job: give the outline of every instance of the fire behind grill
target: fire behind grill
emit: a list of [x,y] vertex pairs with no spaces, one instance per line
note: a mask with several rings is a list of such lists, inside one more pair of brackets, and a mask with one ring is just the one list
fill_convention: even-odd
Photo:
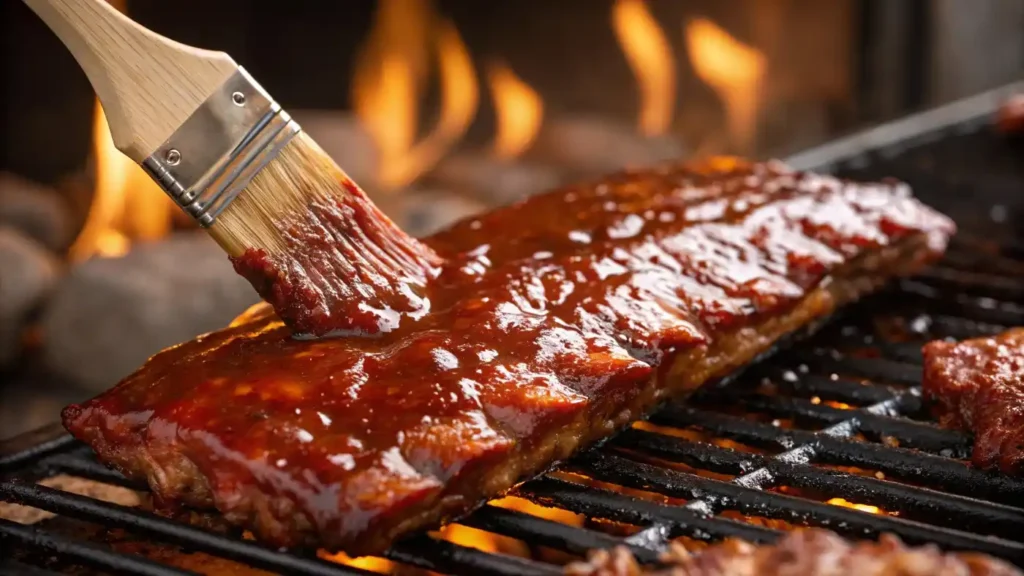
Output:
[[[984,129],[994,99],[991,94],[794,158],[799,167],[826,167],[857,178],[893,175],[910,181],[924,198],[952,213],[968,231],[955,240],[944,263],[848,310],[814,336],[787,347],[726,382],[706,388],[683,404],[672,404],[598,448],[577,456],[553,472],[518,487],[515,496],[584,516],[580,525],[570,525],[488,503],[459,524],[524,541],[535,553],[526,558],[477,550],[421,534],[397,543],[385,556],[398,563],[444,573],[475,574],[559,573],[558,561],[622,543],[644,562],[653,562],[670,539],[681,538],[692,547],[730,537],[769,543],[790,527],[822,526],[851,538],[872,538],[889,531],[914,544],[934,543],[945,549],[981,551],[1024,566],[1024,479],[976,470],[965,462],[972,444],[968,435],[939,428],[929,421],[920,390],[920,345],[934,337],[966,338],[1024,324],[1024,251],[1013,230],[992,221],[1023,207],[1004,204],[1024,187],[1023,149]],[[63,474],[139,489],[95,461],[83,445],[45,431],[17,440],[18,448],[0,446],[0,501],[20,503],[131,535],[143,541],[166,543],[276,573],[321,575],[363,573],[308,553],[272,551],[238,535],[210,531],[146,512],[34,484],[40,478]],[[174,575],[194,573],[102,543],[47,524],[24,525],[0,519],[0,546],[18,550],[10,564],[17,574],[46,574],[86,565],[103,573]],[[958,196],[972,183],[973,204]]]

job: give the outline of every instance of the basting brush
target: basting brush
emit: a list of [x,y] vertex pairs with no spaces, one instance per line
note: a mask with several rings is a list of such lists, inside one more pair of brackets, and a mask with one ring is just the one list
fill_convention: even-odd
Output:
[[178,206],[203,226],[228,254],[237,271],[248,279],[297,335],[374,334],[394,329],[405,316],[417,317],[427,312],[426,284],[439,265],[437,254],[396,227],[244,69],[224,53],[199,49],[167,39],[134,22],[101,0],[24,0],[71,51],[89,79],[105,111],[115,146],[146,170]]

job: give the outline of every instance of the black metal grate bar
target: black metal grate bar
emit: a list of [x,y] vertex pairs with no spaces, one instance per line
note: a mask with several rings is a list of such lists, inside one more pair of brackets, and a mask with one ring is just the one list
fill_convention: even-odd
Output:
[[921,380],[921,369],[920,365],[914,365],[882,358],[851,358],[828,356],[820,354],[797,354],[797,362],[811,372],[825,375],[854,376],[879,382],[893,384],[918,385]]
[[146,485],[131,481],[119,473],[103,465],[94,459],[78,457],[72,455],[60,454],[47,460],[47,472],[53,474],[64,473],[90,479],[109,484],[137,490],[147,490]]
[[[461,523],[468,526],[527,541],[531,543],[583,555],[589,550],[599,548],[609,548],[623,543],[621,539],[596,531],[573,527],[513,510],[509,510],[491,505],[486,505]],[[657,554],[647,548],[626,544],[641,561],[652,562],[657,559]]]
[[108,573],[144,576],[199,576],[195,572],[180,570],[147,559],[129,555],[120,554],[109,549],[60,537],[42,528],[22,525],[0,518],[0,542],[12,543],[16,546],[30,547],[60,557],[66,561],[71,561],[102,570]]
[[12,441],[12,447],[5,453],[0,453],[0,476],[9,471],[18,470],[32,464],[47,455],[79,445],[73,438],[63,433],[63,429],[58,425],[47,426],[35,432],[31,432]]
[[815,375],[810,375],[798,378],[795,373],[787,370],[792,376],[788,379],[786,374],[777,374],[773,378],[779,387],[781,392],[791,396],[807,398],[816,397],[822,400],[828,400],[846,403],[854,405],[864,405],[882,402],[894,396],[898,392],[894,388],[882,385],[872,386],[865,386],[859,381]]
[[33,566],[8,558],[0,560],[0,576],[61,576],[60,573],[50,570]]
[[737,402],[743,407],[781,417],[788,417],[800,420],[808,420],[821,424],[835,424],[855,418],[859,424],[858,429],[861,433],[884,438],[898,438],[901,446],[965,459],[970,452],[971,439],[960,433],[936,427],[932,424],[902,419],[896,416],[908,404],[918,405],[916,393],[910,403],[902,401],[903,396],[895,397],[894,408],[889,415],[874,414],[863,410],[850,410],[837,408],[803,399],[775,396],[751,395],[738,398]]
[[760,542],[772,541],[778,537],[778,531],[736,521],[710,518],[704,513],[675,505],[662,504],[629,496],[608,490],[552,477],[546,477],[527,483],[519,491],[542,503],[580,513],[589,517],[604,518],[614,521],[643,526],[653,524],[666,526],[673,536],[684,535],[698,540],[713,541],[731,537]]
[[925,524],[900,518],[868,513],[800,498],[679,472],[667,468],[633,461],[617,456],[592,454],[581,461],[581,469],[596,479],[629,487],[649,490],[675,498],[698,499],[710,506],[714,512],[732,509],[748,515],[784,520],[802,525],[813,525],[828,528],[854,538],[875,537],[884,532],[898,533],[906,540],[919,543],[933,542],[948,549],[971,549],[1010,559],[1020,559],[1024,553],[1024,544]]
[[994,298],[1007,302],[1024,302],[1024,280],[997,275],[980,273],[967,270],[954,270],[942,267],[936,267],[919,274],[918,279],[922,282],[946,291],[968,295]]
[[905,282],[901,298],[910,305],[927,307],[931,311],[1004,327],[1024,325],[1024,311],[1019,306],[991,301],[963,300],[954,293],[949,293],[934,289],[927,285],[915,282]]
[[1006,504],[1020,504],[1020,496],[1024,491],[1024,480],[981,471],[955,460],[904,449],[815,434],[811,432],[796,430],[781,430],[771,425],[748,421],[742,418],[707,412],[684,406],[674,406],[653,416],[649,421],[660,425],[681,427],[694,426],[704,429],[718,436],[769,450],[784,450],[802,444],[815,446],[819,463],[856,467],[882,472],[888,477],[931,486],[957,494],[975,496]]
[[66,516],[111,527],[116,527],[223,557],[241,561],[258,568],[293,574],[324,576],[336,576],[368,574],[364,571],[317,559],[304,558],[296,555],[281,554],[249,541],[229,537],[199,529],[146,512],[35,484],[25,485],[18,482],[0,483],[0,496],[3,500],[31,506]]
[[615,441],[614,447],[624,449],[627,456],[646,455],[717,473],[739,475],[761,468],[766,468],[771,476],[781,485],[813,491],[822,498],[843,497],[860,503],[898,511],[903,514],[937,524],[957,517],[957,526],[972,532],[993,534],[1010,540],[1023,541],[1024,509],[1018,508],[914,486],[804,464],[781,461],[700,442],[692,442],[639,430],[630,430]]
[[523,574],[535,574],[539,576],[561,574],[561,569],[552,565],[500,554],[489,553],[444,541],[435,540],[426,536],[418,536],[411,539],[398,543],[387,552],[386,556],[390,559],[433,571],[472,575],[483,573],[504,576],[519,576]]

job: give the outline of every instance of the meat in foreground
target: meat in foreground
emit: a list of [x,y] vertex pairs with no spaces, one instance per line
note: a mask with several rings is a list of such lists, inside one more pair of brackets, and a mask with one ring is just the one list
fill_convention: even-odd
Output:
[[959,343],[940,341],[931,342],[924,347],[924,394],[935,402],[942,425],[975,433],[972,462],[980,468],[1001,470],[1008,474],[1024,474],[1024,328],[1016,328],[999,335],[968,340]]
[[832,532],[819,529],[804,529],[789,533],[776,543],[769,545],[756,545],[738,540],[729,540],[692,554],[680,545],[674,544],[664,556],[661,565],[642,567],[625,547],[591,552],[588,561],[571,564],[565,570],[567,576],[844,576],[1023,576],[1021,571],[1002,561],[977,553],[946,553],[933,546],[907,547],[896,536],[884,534],[878,543],[867,541],[850,543]]
[[[66,428],[93,447],[101,459],[129,477],[146,481],[163,503],[213,508],[271,544],[320,546],[359,555],[382,551],[395,537],[454,518],[646,414],[662,399],[683,397],[697,387],[751,361],[785,335],[820,322],[836,308],[874,290],[891,277],[910,274],[941,254],[954,225],[910,196],[908,188],[898,183],[858,184],[790,170],[778,164],[751,164],[724,159],[699,165],[678,165],[621,173],[592,184],[565,188],[463,222],[422,242],[439,257],[437,270],[416,296],[422,307],[395,317],[390,330],[318,341],[298,340],[264,305],[224,329],[162,352],[107,393],[63,412]],[[374,271],[363,269],[364,290],[374,289]]]

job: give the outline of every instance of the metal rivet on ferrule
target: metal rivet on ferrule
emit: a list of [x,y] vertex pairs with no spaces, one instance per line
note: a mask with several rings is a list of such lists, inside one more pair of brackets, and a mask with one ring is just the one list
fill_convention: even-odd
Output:
[[173,166],[178,165],[181,159],[181,155],[177,149],[171,149],[166,152],[165,159],[166,163]]
[[232,94],[232,100],[234,104],[241,107],[245,105],[246,97],[242,92],[237,91]]

